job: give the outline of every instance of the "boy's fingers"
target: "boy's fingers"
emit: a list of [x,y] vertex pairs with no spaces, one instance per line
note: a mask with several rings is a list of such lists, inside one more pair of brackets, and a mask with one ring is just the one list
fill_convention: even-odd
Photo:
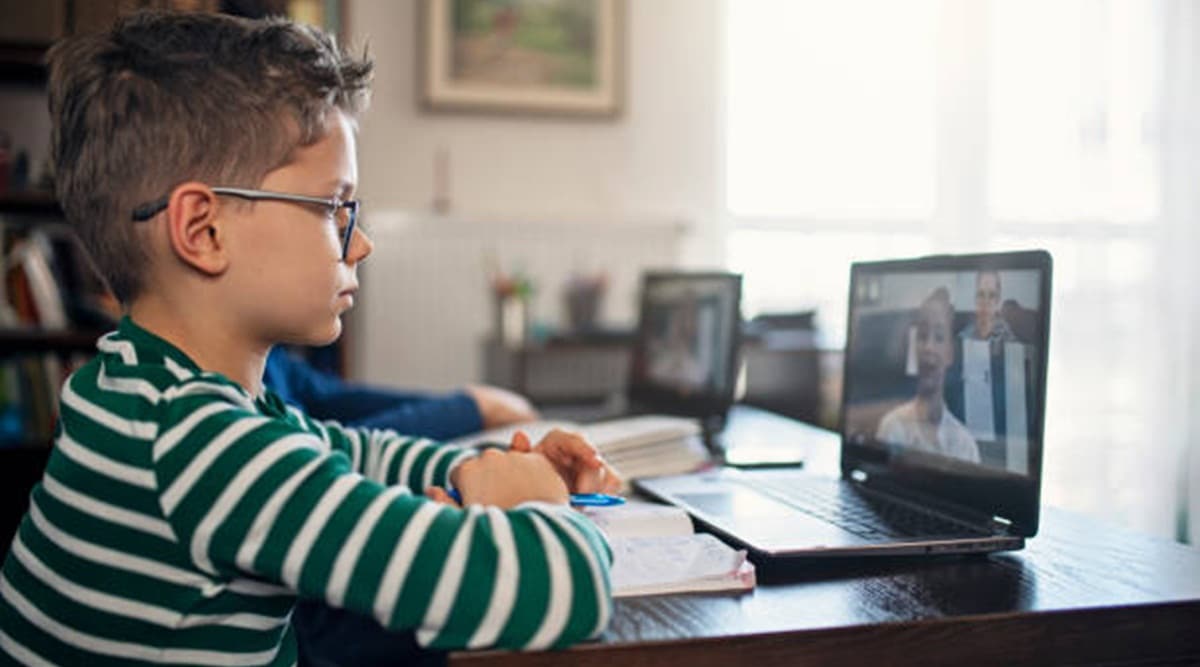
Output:
[[583,464],[586,468],[595,469],[603,467],[603,461],[599,453],[587,443],[581,440],[576,444],[568,448],[564,453],[568,462],[573,461]]
[[459,505],[442,487],[432,486],[425,489],[425,496],[437,503],[449,505],[455,507],[459,507]]
[[510,451],[523,452],[528,452],[532,451],[532,444],[528,435],[524,431],[518,430],[513,436],[510,446]]
[[603,479],[603,487],[601,492],[606,493],[616,493],[621,489],[623,479],[612,469],[607,467],[605,469],[605,475]]
[[595,474],[582,469],[576,472],[574,484],[574,488],[576,492],[585,493],[593,493],[598,492],[601,486],[595,478]]
[[600,460],[598,451],[581,435],[577,433],[557,430],[552,432],[543,439],[538,449],[560,464],[568,465],[574,461],[584,462],[590,468],[598,467]]

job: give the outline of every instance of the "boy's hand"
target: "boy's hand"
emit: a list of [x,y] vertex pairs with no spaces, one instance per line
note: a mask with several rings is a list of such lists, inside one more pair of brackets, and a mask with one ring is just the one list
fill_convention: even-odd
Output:
[[514,436],[510,446],[510,451],[540,454],[550,461],[572,493],[615,493],[620,489],[622,481],[616,471],[607,464],[592,445],[578,433],[555,429],[545,436],[534,449],[527,434],[519,430]]
[[431,500],[438,503],[449,505],[453,507],[460,507],[459,503],[455,501],[443,487],[436,486],[432,486],[425,489],[425,496]]
[[488,385],[468,385],[465,390],[475,402],[480,412],[484,429],[488,429],[512,424],[536,420],[539,415],[526,398],[511,391]]
[[[565,484],[547,458],[524,451],[503,451],[496,449],[487,449],[479,456],[463,462],[452,472],[452,482],[461,494],[463,505],[480,504],[509,508],[528,501],[542,501],[564,504],[568,502],[568,492]],[[425,492],[433,499],[441,502],[438,492],[445,494],[444,490],[439,489],[431,494],[432,489]]]

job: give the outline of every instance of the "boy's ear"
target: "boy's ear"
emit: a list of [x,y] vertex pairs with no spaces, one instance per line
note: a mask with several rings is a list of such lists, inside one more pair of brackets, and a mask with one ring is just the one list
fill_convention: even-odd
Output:
[[220,275],[228,268],[228,261],[222,229],[223,221],[218,217],[219,199],[205,183],[187,182],[176,187],[171,193],[167,210],[169,242],[174,253],[182,261],[199,271],[210,276]]

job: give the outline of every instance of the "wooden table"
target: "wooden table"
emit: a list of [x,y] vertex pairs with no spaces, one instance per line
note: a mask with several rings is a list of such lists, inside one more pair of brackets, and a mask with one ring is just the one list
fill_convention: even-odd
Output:
[[[612,622],[600,640],[557,652],[517,653],[496,651],[452,653],[448,662],[455,665],[568,665],[700,667],[710,665],[924,665],[1117,664],[1200,665],[1200,550],[1136,534],[1070,513],[1046,508],[1039,533],[1023,551],[987,556],[910,559],[818,561],[777,574],[760,573],[760,587],[745,594],[683,594],[618,600]],[[834,469],[837,453],[826,440],[811,450],[809,467],[825,473]],[[788,423],[775,424],[786,435]]]

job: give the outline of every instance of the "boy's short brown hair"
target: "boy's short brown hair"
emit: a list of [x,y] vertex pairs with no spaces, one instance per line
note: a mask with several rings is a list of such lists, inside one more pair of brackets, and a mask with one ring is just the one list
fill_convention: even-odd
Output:
[[196,180],[218,185],[257,186],[268,172],[286,163],[294,149],[321,140],[326,115],[335,108],[355,116],[366,106],[373,64],[368,59],[351,57],[320,30],[281,19],[253,20],[211,13],[140,12],[121,19],[107,32],[67,38],[48,52],[50,110],[53,122],[52,151],[57,180],[57,192],[65,213],[117,298],[125,304],[142,292],[149,255],[142,240],[142,224],[131,220],[133,208],[162,197],[183,181]]

